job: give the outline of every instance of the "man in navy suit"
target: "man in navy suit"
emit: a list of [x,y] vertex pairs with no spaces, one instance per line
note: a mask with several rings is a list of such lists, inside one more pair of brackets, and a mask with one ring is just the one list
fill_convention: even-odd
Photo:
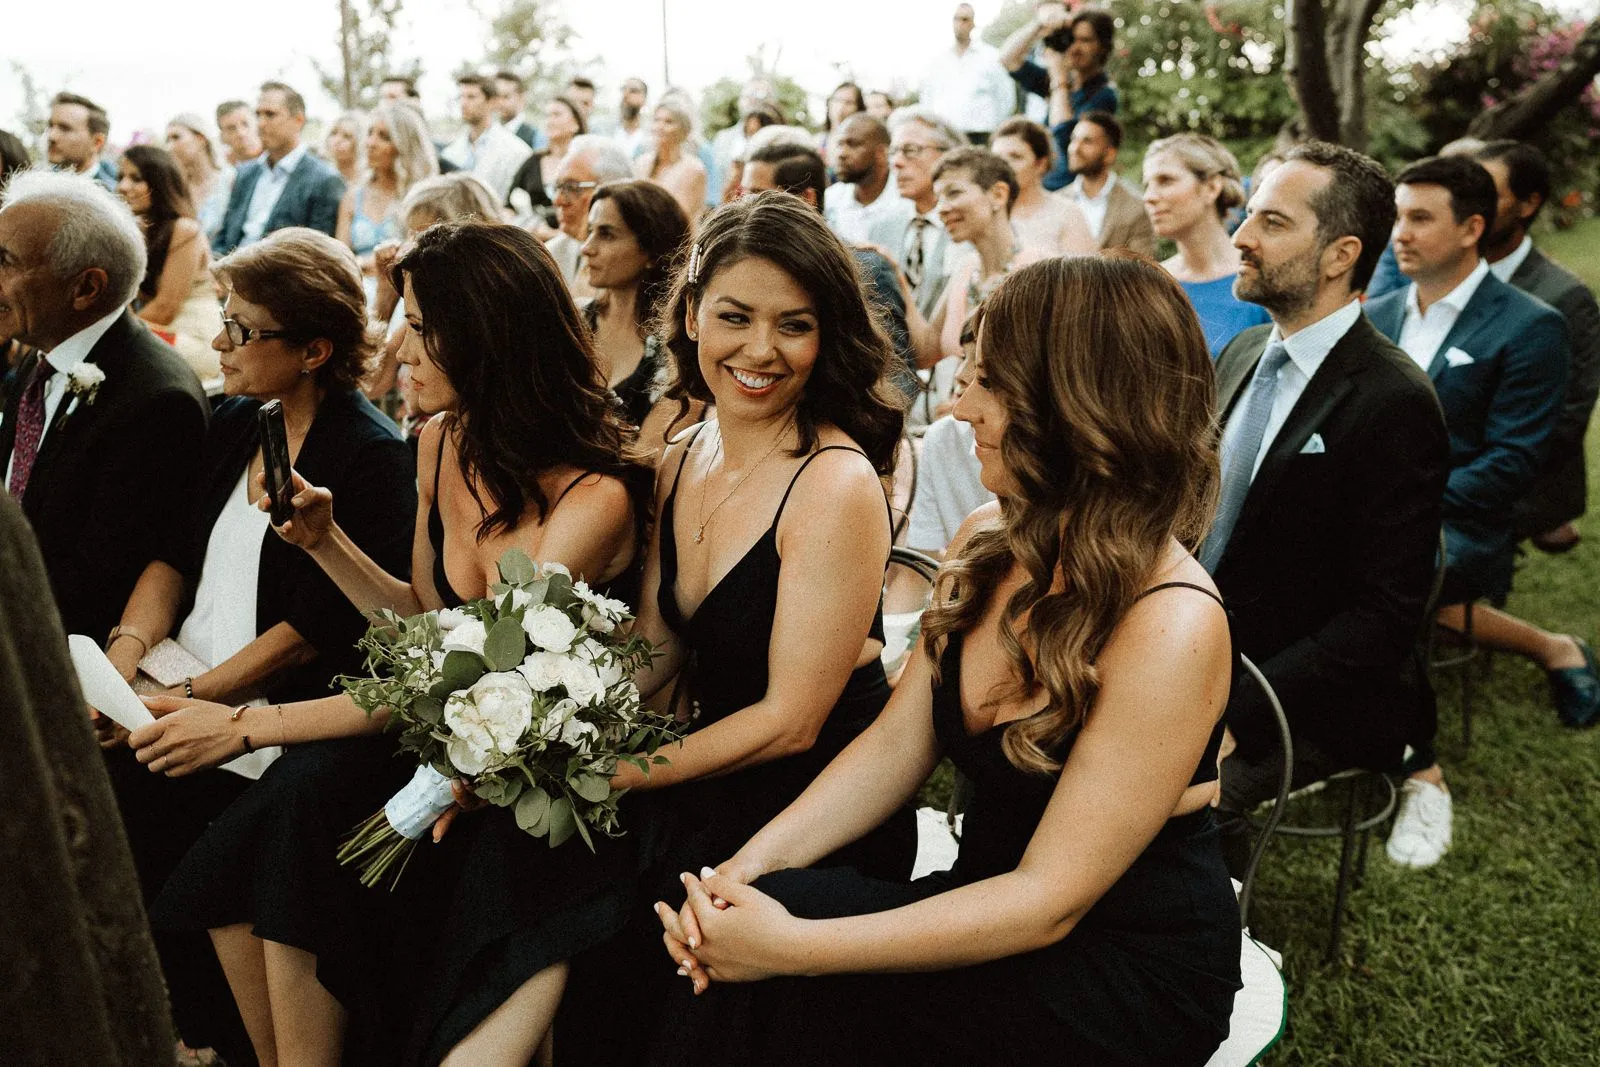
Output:
[[292,88],[280,82],[263,83],[256,110],[259,138],[265,152],[261,158],[239,167],[221,228],[213,243],[213,252],[220,257],[260,239],[268,233],[291,226],[311,227],[333,237],[345,184],[334,167],[310,154],[299,141],[306,121],[304,99]]
[[[1409,737],[1432,729],[1435,702],[1417,651],[1434,567],[1448,459],[1448,434],[1427,376],[1364,318],[1359,298],[1389,237],[1393,186],[1380,164],[1346,148],[1314,142],[1295,148],[1251,196],[1248,217],[1233,237],[1242,257],[1234,295],[1267,309],[1273,323],[1240,333],[1220,355],[1216,368],[1223,474],[1216,522],[1198,554],[1229,606],[1236,648],[1261,667],[1282,702],[1293,737],[1293,778],[1298,786],[1349,768],[1398,769]],[[1285,758],[1272,710],[1258,688],[1241,677],[1229,698],[1218,807],[1226,861],[1239,878],[1250,854],[1246,812],[1276,792]]]
[[[1492,178],[1479,163],[1463,156],[1420,160],[1397,178],[1394,244],[1398,265],[1412,284],[1370,302],[1366,312],[1433,380],[1450,432],[1451,468],[1443,502],[1447,571],[1438,622],[1459,631],[1465,623],[1464,605],[1482,599],[1501,604],[1510,591],[1516,536],[1512,509],[1527,493],[1539,469],[1565,395],[1570,359],[1566,323],[1559,312],[1492,275],[1479,247],[1495,220],[1497,195]],[[1526,655],[1546,669],[1561,718],[1573,726],[1594,723],[1600,699],[1600,684],[1588,646],[1573,636],[1548,633],[1492,608],[1478,606],[1472,617],[1478,643]],[[1388,847],[1390,858],[1406,866],[1425,867],[1436,863],[1450,844],[1451,802],[1434,755],[1432,733],[1413,740],[1413,769]]]

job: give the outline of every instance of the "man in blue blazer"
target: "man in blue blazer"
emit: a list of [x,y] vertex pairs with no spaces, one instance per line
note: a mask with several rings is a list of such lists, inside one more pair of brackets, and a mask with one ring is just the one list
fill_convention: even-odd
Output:
[[[1447,571],[1438,622],[1458,630],[1464,625],[1464,604],[1482,599],[1502,604],[1510,589],[1516,540],[1512,507],[1526,495],[1540,466],[1563,402],[1569,371],[1570,349],[1565,321],[1559,312],[1493,276],[1479,248],[1495,217],[1497,193],[1491,176],[1475,160],[1454,156],[1423,160],[1402,171],[1397,180],[1394,244],[1397,262],[1411,284],[1369,302],[1366,312],[1378,329],[1395,341],[1432,378],[1450,433],[1451,467],[1443,502]],[[1592,724],[1600,707],[1600,684],[1588,645],[1573,636],[1549,633],[1489,607],[1474,609],[1474,633],[1480,644],[1528,656],[1546,669],[1561,718],[1570,725]],[[1414,740],[1414,769],[1388,849],[1391,859],[1408,866],[1432,866],[1450,845],[1450,802],[1429,736]]]
[[292,88],[280,82],[263,83],[257,105],[258,133],[265,152],[261,158],[239,167],[221,227],[213,243],[213,252],[220,256],[261,239],[266,234],[286,227],[305,226],[333,236],[345,186],[335,168],[310,153],[299,141],[306,121],[304,99]]

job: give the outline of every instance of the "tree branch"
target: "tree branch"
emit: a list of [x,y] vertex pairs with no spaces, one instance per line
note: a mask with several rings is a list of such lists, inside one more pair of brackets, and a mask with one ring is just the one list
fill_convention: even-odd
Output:
[[1556,67],[1527,86],[1519,93],[1479,114],[1468,127],[1468,135],[1486,140],[1507,138],[1520,139],[1527,137],[1583,92],[1600,72],[1600,17],[1590,22],[1569,56]]
[[1339,109],[1330,71],[1327,52],[1325,15],[1321,0],[1285,0],[1285,50],[1284,75],[1301,113],[1305,134],[1313,139],[1339,141]]

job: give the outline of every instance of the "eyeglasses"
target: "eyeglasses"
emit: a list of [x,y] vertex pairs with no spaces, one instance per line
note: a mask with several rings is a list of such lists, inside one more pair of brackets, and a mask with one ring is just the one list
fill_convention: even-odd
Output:
[[568,181],[559,183],[554,186],[554,194],[559,197],[576,198],[597,188],[601,183],[597,181]]
[[241,347],[254,341],[288,337],[288,332],[283,330],[257,329],[246,327],[233,318],[224,316],[222,320],[226,333],[232,346]]
[[891,147],[888,154],[891,158],[902,156],[909,160],[915,160],[928,153],[937,153],[944,150],[937,146],[912,143],[903,143]]

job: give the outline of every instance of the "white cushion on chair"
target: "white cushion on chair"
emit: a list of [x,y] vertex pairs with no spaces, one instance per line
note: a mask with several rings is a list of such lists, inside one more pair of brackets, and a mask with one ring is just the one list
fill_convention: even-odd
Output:
[[1281,973],[1282,955],[1256,941],[1246,931],[1241,944],[1241,975],[1243,986],[1236,994],[1231,1017],[1229,1035],[1207,1063],[1207,1067],[1247,1067],[1256,1063],[1281,1037],[1286,1022],[1287,1010],[1286,986]]

